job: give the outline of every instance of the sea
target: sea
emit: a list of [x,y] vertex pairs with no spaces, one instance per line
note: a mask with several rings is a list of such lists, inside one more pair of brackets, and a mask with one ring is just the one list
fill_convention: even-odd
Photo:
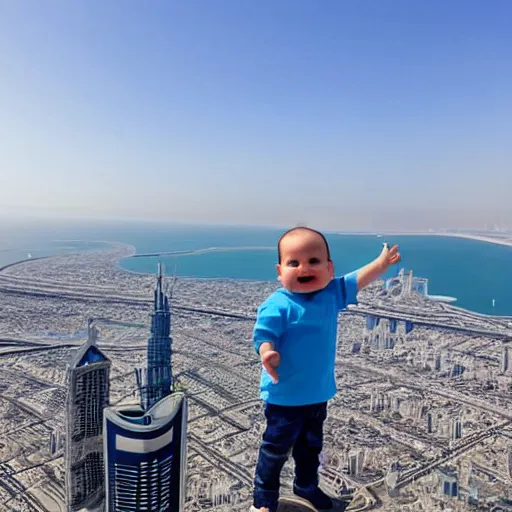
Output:
[[[231,226],[195,225],[129,220],[67,219],[0,218],[0,267],[24,259],[101,248],[112,242],[121,242],[135,246],[136,256],[120,261],[120,267],[130,272],[155,273],[158,261],[162,263],[167,274],[190,278],[225,278],[241,280],[276,280],[276,243],[283,230],[274,228]],[[429,278],[429,294],[457,297],[456,305],[480,313],[495,315],[512,315],[512,247],[461,238],[415,235],[387,236],[327,233],[337,276],[361,267],[379,254],[384,241],[399,245],[402,256],[401,266],[419,276]]]

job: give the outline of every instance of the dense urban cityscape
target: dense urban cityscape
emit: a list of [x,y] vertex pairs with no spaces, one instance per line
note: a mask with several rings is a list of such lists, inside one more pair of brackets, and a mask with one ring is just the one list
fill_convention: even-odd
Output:
[[[253,474],[264,424],[259,389],[260,364],[251,341],[256,307],[278,283],[177,279],[163,275],[155,265],[156,277],[124,272],[116,265],[120,258],[132,254],[131,247],[113,243],[111,248],[25,261],[0,268],[0,469],[0,510],[45,512],[73,510],[138,510],[239,511],[250,509]],[[512,360],[512,317],[495,317],[468,312],[451,304],[452,298],[428,295],[428,281],[402,269],[396,276],[359,293],[359,304],[339,316],[339,341],[336,371],[339,391],[329,406],[321,473],[322,488],[336,498],[353,497],[347,511],[512,511]],[[291,496],[292,460],[284,467],[282,495]],[[158,450],[162,454],[157,465],[145,456]],[[157,508],[143,508],[143,499],[159,503]],[[283,500],[282,510],[299,510]],[[143,478],[145,491],[134,495]]]

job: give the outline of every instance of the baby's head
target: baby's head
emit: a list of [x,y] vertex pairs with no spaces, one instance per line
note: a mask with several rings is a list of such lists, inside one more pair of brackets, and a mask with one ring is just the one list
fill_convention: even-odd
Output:
[[298,293],[308,293],[320,290],[326,287],[334,276],[334,269],[330,254],[328,243],[322,234],[312,229],[303,227],[296,227],[284,233],[278,241],[278,261],[277,268],[278,278],[285,289]]

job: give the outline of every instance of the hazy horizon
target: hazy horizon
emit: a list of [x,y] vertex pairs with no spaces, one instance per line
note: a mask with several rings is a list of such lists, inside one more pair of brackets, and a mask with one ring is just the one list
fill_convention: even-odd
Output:
[[369,1],[263,0],[259,2],[192,2],[112,3],[21,0],[0,4],[0,117],[0,214],[78,216],[155,219],[192,223],[288,226],[300,223],[332,230],[366,230],[491,229],[496,225],[512,227],[512,65],[512,2],[507,0],[412,3],[405,0]]
[[[418,227],[418,224],[407,227],[392,227],[391,223],[382,223],[381,228],[373,225],[358,227],[336,227],[336,225],[323,222],[272,223],[250,222],[241,222],[234,219],[220,222],[215,220],[201,219],[195,220],[191,219],[181,220],[165,216],[159,217],[143,217],[123,216],[79,215],[59,214],[52,211],[37,212],[33,211],[21,213],[16,209],[12,210],[0,210],[0,229],[2,221],[9,226],[22,225],[35,227],[39,224],[58,225],[65,224],[69,226],[86,224],[111,225],[129,225],[146,224],[176,226],[207,227],[233,227],[278,230],[286,229],[300,224],[332,233],[366,233],[370,234],[379,233],[421,234],[431,232],[457,231],[478,233],[483,232],[495,232],[498,226],[494,224],[472,227],[452,227],[448,226],[434,227]],[[502,229],[503,233],[512,233],[511,229]]]

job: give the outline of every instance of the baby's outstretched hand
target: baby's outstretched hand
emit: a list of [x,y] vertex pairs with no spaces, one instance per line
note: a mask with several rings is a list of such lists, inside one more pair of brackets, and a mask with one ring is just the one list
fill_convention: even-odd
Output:
[[278,376],[276,368],[280,365],[280,355],[277,351],[269,350],[263,354],[261,358],[262,364],[265,369],[271,378],[274,384],[278,382]]
[[380,257],[384,270],[390,266],[397,263],[401,260],[401,256],[399,252],[399,248],[398,245],[394,245],[390,249],[387,243],[384,243],[382,251]]

